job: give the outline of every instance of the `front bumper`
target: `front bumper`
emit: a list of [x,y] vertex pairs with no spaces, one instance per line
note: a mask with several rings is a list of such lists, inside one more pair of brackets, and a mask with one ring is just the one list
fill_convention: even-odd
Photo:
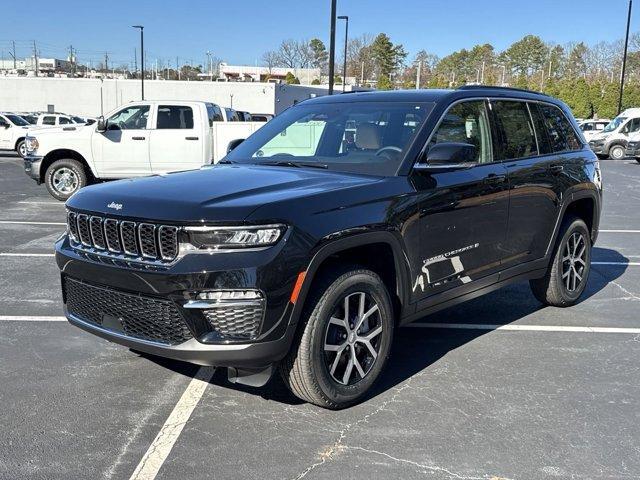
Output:
[[636,158],[640,157],[640,144],[636,143],[629,143],[625,151],[625,155],[628,157],[636,157]]
[[40,179],[41,179],[41,166],[43,158],[42,156],[27,155],[27,156],[23,158],[24,162],[24,169],[26,174],[33,179],[38,182],[38,184],[42,183]]
[[608,154],[608,152],[605,147],[605,143],[597,143],[592,141],[588,143],[590,148],[595,154],[599,155],[603,155]]
[[[283,358],[289,350],[296,328],[292,318],[293,305],[289,301],[299,267],[291,265],[287,242],[266,250],[215,255],[197,254],[186,255],[174,264],[164,267],[128,264],[72,248],[66,235],[56,243],[56,260],[61,271],[65,312],[70,323],[105,339],[146,353],[202,365],[251,368],[264,367]],[[195,299],[196,292],[219,289],[258,289],[265,294],[265,310],[258,336],[251,339],[224,338],[215,331],[215,325],[208,321],[204,311],[184,307]],[[130,329],[124,328],[125,322],[135,321],[136,314],[146,324],[163,324],[169,314],[180,317],[188,327],[189,334],[176,341],[169,342],[143,335],[130,334]],[[120,303],[113,309],[114,301],[94,302],[90,316],[70,299],[67,281],[106,291]],[[136,299],[142,302],[154,302],[165,306],[150,313],[135,304]]]

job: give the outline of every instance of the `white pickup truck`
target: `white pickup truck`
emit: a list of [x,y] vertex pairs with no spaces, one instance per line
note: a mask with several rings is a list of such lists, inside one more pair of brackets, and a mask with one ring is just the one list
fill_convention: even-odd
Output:
[[226,122],[221,108],[213,103],[193,101],[142,101],[127,104],[98,119],[96,124],[79,128],[52,128],[40,130],[26,138],[25,172],[40,184],[45,183],[50,194],[57,199],[64,201],[80,188],[96,180],[118,179],[194,169],[220,160],[227,152],[230,145],[245,138],[262,126],[264,122]]
[[23,157],[26,155],[26,148],[25,139],[29,132],[41,128],[30,124],[21,117],[15,114],[0,112],[0,150],[14,150]]

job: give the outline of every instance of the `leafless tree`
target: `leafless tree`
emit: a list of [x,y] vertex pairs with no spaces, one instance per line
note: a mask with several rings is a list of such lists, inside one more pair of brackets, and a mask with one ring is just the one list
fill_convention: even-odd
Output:
[[278,66],[279,58],[280,58],[278,52],[272,50],[265,52],[262,56],[262,60],[263,64],[268,70],[270,75],[272,73],[272,69]]
[[282,41],[280,45],[278,52],[279,62],[282,66],[290,68],[297,68],[300,62],[298,44],[295,40],[291,39]]

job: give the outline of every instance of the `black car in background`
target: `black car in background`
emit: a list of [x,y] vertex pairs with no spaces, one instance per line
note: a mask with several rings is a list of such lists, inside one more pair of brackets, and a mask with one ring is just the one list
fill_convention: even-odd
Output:
[[437,90],[353,93],[311,99],[286,110],[230,152],[219,164],[200,170],[89,186],[68,199],[68,233],[55,244],[68,321],[90,332],[142,352],[200,364],[228,367],[230,380],[253,385],[263,385],[277,368],[295,396],[323,407],[340,408],[361,400],[380,375],[391,352],[394,329],[428,314],[518,281],[529,281],[534,295],[545,305],[572,306],[584,291],[590,269],[591,248],[597,237],[602,193],[599,165],[564,103],[545,95],[508,88],[466,87],[456,90]]

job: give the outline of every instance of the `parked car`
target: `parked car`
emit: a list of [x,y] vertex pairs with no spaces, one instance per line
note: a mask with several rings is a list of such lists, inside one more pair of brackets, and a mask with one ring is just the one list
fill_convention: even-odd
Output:
[[251,114],[252,120],[252,121],[259,122],[267,122],[273,119],[273,115],[269,114]]
[[236,111],[237,114],[240,121],[244,121],[248,122],[252,121],[252,117],[250,113],[245,111]]
[[630,135],[625,151],[625,156],[633,158],[640,164],[640,132]]
[[20,116],[13,113],[0,113],[0,150],[12,150],[17,152],[21,157],[25,157],[26,153],[26,147],[25,140],[29,131],[36,129],[38,128],[32,125]]
[[625,157],[625,152],[629,138],[631,135],[640,131],[640,108],[631,108],[624,111],[610,122],[601,132],[594,135],[589,141],[590,148],[601,158],[621,159]]
[[84,124],[84,121],[76,121],[70,116],[65,114],[53,113],[43,113],[45,114],[40,114],[37,121],[37,125],[42,126],[48,126],[71,125]]
[[36,114],[31,113],[27,112],[15,112],[15,113],[26,121],[31,125],[37,125],[38,115]]
[[[68,200],[68,231],[55,243],[66,315],[72,324],[133,350],[199,364],[227,367],[230,380],[255,386],[264,385],[276,368],[295,396],[324,408],[342,408],[365,398],[387,363],[396,327],[516,281],[529,281],[534,295],[542,304],[565,308],[576,303],[585,289],[590,269],[591,247],[598,235],[602,190],[598,159],[587,146],[566,105],[549,96],[521,90],[490,87],[464,88],[453,90],[370,92],[313,98],[289,108],[237,146],[219,164],[199,170],[96,185],[83,189]],[[343,150],[346,124],[355,128],[355,149]],[[291,130],[297,132],[291,143],[281,143]]]
[[241,121],[240,116],[239,118],[238,112],[231,108],[223,108],[225,121],[230,122],[232,122]]
[[582,131],[584,136],[587,141],[603,131],[605,127],[609,124],[611,120],[607,119],[587,119],[577,123]]
[[225,156],[230,142],[246,138],[262,124],[240,122],[224,123],[223,110],[215,104],[203,102],[161,101],[133,102],[113,111],[94,125],[86,126],[64,125],[42,129],[26,138],[25,172],[39,183],[45,183],[50,195],[60,200],[65,200],[78,190],[93,181],[124,178],[199,168]]

